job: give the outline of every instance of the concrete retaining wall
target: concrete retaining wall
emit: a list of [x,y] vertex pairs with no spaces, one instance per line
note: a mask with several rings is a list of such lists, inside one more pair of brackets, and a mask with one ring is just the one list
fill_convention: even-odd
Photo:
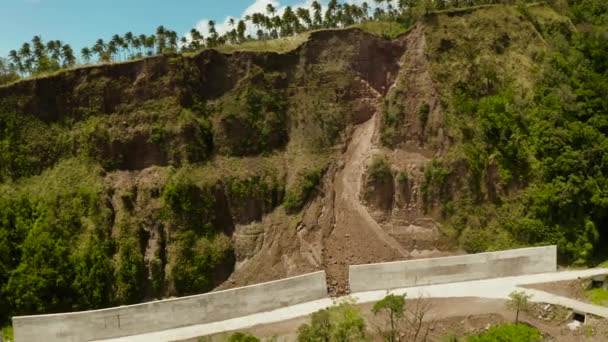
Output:
[[15,342],[47,342],[62,341],[77,342],[133,335],[185,326],[219,321],[270,310],[327,297],[327,292],[325,272],[324,271],[304,275],[256,285],[193,296],[100,310],[62,314],[14,317],[13,322]]
[[550,272],[555,272],[557,268],[557,246],[547,246],[468,255],[439,258],[350,266],[349,271],[350,288],[352,292],[358,292],[398,288],[492,278]]

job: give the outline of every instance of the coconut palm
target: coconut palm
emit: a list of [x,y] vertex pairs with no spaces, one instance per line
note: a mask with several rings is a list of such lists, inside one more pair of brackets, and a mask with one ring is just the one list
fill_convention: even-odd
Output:
[[218,34],[215,27],[215,21],[211,20],[209,20],[208,25],[209,36],[207,39],[207,45],[211,48],[216,47],[218,44]]
[[32,40],[33,51],[33,55],[37,60],[41,60],[44,57],[45,53],[45,47],[42,41],[41,35],[40,37],[39,35],[34,37]]
[[296,15],[303,21],[309,31],[313,26],[312,21],[309,10],[305,8],[301,7],[300,7],[296,9]]
[[76,58],[74,54],[73,50],[69,44],[64,44],[66,45],[61,46],[61,55],[63,63],[62,62],[63,67],[70,67],[75,65],[76,63]]
[[156,30],[156,39],[157,53],[160,54],[164,53],[166,46],[166,30],[164,26],[160,25]]
[[238,24],[237,25],[237,35],[240,42],[246,41],[245,40],[245,35],[247,28],[244,20],[239,20]]
[[93,53],[88,47],[85,47],[81,49],[81,55],[85,63],[89,63]]
[[147,40],[147,36],[144,34],[140,34],[138,39],[140,44],[140,53],[142,52],[141,49],[142,48],[147,48],[147,43],[146,45]]
[[147,49],[147,54],[148,56],[152,56],[154,53],[155,45],[157,41],[157,39],[155,35],[151,35],[146,38],[146,42],[145,46]]
[[134,37],[132,44],[133,49],[137,50],[137,52],[134,57],[137,56],[137,57],[141,57],[142,53],[141,52],[141,48],[143,44],[141,39],[139,38],[141,37]]
[[133,53],[131,53],[131,49],[133,46],[136,39],[137,41],[137,39],[133,34],[133,33],[129,31],[130,32],[125,33],[125,34],[123,39],[126,45],[130,55]]
[[168,39],[169,49],[170,47],[171,52],[177,52],[178,48],[178,36],[176,32],[171,30],[167,31],[166,35]]
[[9,59],[12,65],[17,69],[19,73],[23,74],[27,71],[25,69],[21,58],[16,50],[11,50],[9,53]]
[[103,62],[107,46],[103,39],[101,39],[101,38],[97,40],[95,44],[91,50],[94,53],[98,55],[98,59]]
[[313,1],[311,5],[312,8],[314,13],[313,14],[313,20],[314,28],[317,29],[321,27],[322,27],[323,23],[322,11],[322,7],[320,3],[317,1]]

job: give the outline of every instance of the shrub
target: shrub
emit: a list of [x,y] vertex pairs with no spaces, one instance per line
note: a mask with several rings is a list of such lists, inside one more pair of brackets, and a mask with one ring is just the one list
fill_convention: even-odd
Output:
[[296,212],[302,209],[304,205],[316,192],[318,186],[324,173],[324,170],[317,168],[313,168],[301,172],[299,178],[293,186],[287,191],[284,202],[285,207],[288,212]]
[[470,336],[467,340],[467,342],[509,342],[513,341],[524,342],[540,342],[542,337],[538,329],[524,324],[504,324],[499,326],[495,326],[491,328],[486,332],[475,336]]
[[252,335],[238,332],[233,334],[228,338],[228,342],[260,342],[260,339]]
[[385,181],[392,178],[392,171],[390,163],[382,156],[377,155],[373,157],[372,161],[367,170],[368,175],[372,180],[377,181]]
[[327,341],[325,342],[368,341],[365,331],[366,327],[365,322],[360,309],[356,307],[352,301],[344,301],[338,305],[330,308],[318,311],[312,315],[310,323],[303,324],[298,329],[298,342],[306,342]]

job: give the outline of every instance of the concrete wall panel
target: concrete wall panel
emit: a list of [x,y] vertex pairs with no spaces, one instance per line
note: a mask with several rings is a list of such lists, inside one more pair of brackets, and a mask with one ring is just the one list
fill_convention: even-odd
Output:
[[555,272],[557,267],[557,246],[547,246],[467,255],[428,259],[424,259],[352,266],[349,267],[349,274],[350,288],[352,292],[360,292],[445,283],[520,275],[550,272]]
[[133,335],[185,326],[214,322],[270,310],[328,297],[324,271],[304,275],[256,285],[193,296],[100,310],[62,314],[14,317],[13,322],[15,342],[61,341],[78,342]]

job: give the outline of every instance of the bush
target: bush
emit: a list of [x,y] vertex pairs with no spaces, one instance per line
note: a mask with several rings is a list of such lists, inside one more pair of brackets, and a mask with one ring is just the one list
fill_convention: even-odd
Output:
[[360,310],[350,301],[345,301],[336,306],[316,312],[312,315],[310,323],[303,324],[298,329],[298,342],[311,342],[324,341],[328,342],[367,341],[368,339],[365,332],[366,327],[364,319]]
[[486,332],[475,336],[470,336],[467,340],[467,342],[510,342],[514,341],[521,342],[541,342],[542,336],[538,329],[524,324],[504,324],[499,326],[495,326],[491,328]]
[[260,342],[260,339],[252,335],[238,332],[233,334],[228,338],[228,342]]
[[392,178],[392,171],[390,163],[382,156],[377,155],[373,157],[373,158],[371,163],[368,168],[367,173],[370,179],[377,181],[384,181],[388,180]]
[[317,188],[325,171],[318,168],[313,168],[301,172],[299,178],[293,186],[287,191],[284,202],[284,205],[287,211],[293,213],[301,210],[305,203],[316,194]]

